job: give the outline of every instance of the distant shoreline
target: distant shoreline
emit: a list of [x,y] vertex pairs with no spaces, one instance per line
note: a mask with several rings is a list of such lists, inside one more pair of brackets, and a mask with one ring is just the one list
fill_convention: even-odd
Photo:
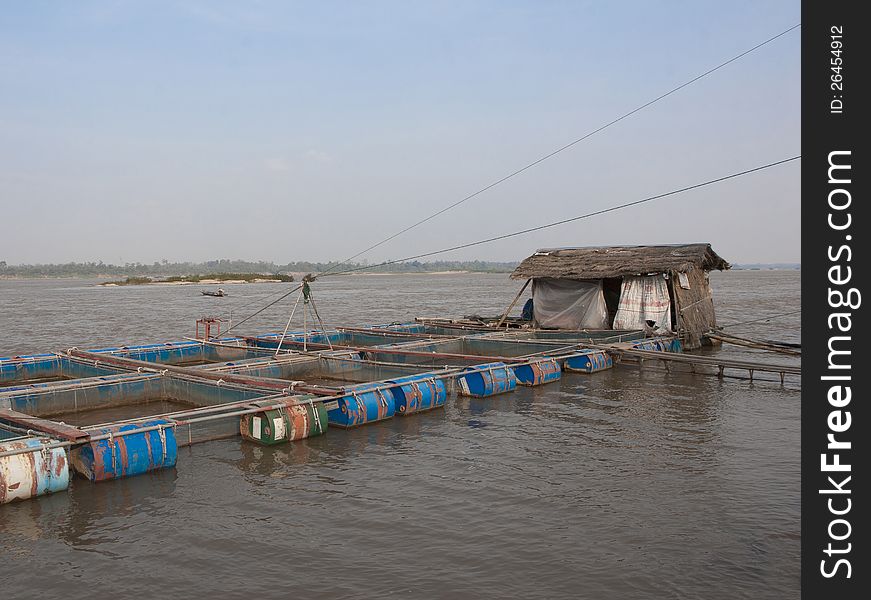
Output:
[[[145,282],[130,283],[115,281],[108,281],[96,285],[103,287],[121,287],[146,285],[153,286],[182,286],[236,284],[277,283],[282,283],[282,280],[272,279],[258,279],[249,280],[233,280],[203,279],[196,281],[160,281],[160,280]],[[62,278],[65,279],[76,279],[74,278]]]
[[174,276],[128,276],[124,279],[104,282],[99,285],[115,287],[134,285],[197,285],[262,283],[266,282],[279,283],[290,283],[296,280],[295,276],[287,274],[272,274],[237,272],[222,272],[216,273]]
[[801,270],[801,263],[752,263],[742,264],[738,264],[733,264],[730,270],[742,271],[745,270],[775,270],[779,271],[788,270]]
[[[298,281],[307,274],[330,273],[351,275],[362,274],[430,274],[479,272],[510,273],[518,266],[516,261],[503,262],[474,260],[466,261],[435,261],[422,263],[417,261],[389,265],[348,262],[343,263],[331,262],[326,263],[299,261],[280,264],[270,262],[221,259],[196,263],[192,262],[164,262],[154,264],[130,263],[119,265],[90,262],[48,263],[11,265],[0,259],[0,279],[80,278],[101,278],[106,280],[149,279],[159,280],[196,278],[201,279],[252,279],[257,277],[282,279],[293,275]],[[238,275],[237,277],[220,277],[227,274]]]
[[[303,274],[298,277],[280,279],[265,277],[259,277],[240,279],[229,279],[204,277],[193,280],[166,280],[154,279],[150,281],[135,280],[117,281],[107,281],[97,285],[103,287],[123,287],[137,285],[152,285],[175,286],[235,284],[278,283],[291,283],[295,281],[302,281]],[[418,275],[435,276],[473,273],[469,271],[432,271],[430,272],[396,272],[370,273],[362,272],[341,274],[341,276],[365,277],[374,276],[405,276]],[[501,273],[486,272],[492,274],[505,274]],[[57,278],[61,279],[76,279],[74,278]]]
[[[185,279],[224,279],[285,278],[292,275],[297,280],[310,273],[337,272],[347,275],[383,275],[387,274],[434,275],[481,273],[512,273],[518,265],[519,261],[487,261],[477,260],[455,261],[413,261],[387,265],[350,262],[343,263],[298,261],[279,264],[272,262],[221,259],[201,262],[170,262],[110,264],[99,262],[40,263],[34,264],[10,264],[0,259],[0,280],[17,279],[103,279],[107,282],[111,280],[142,279],[164,280]],[[800,262],[733,262],[732,270],[800,270]],[[220,277],[223,275],[234,275],[234,277]]]
[[[243,280],[224,280],[205,278],[195,281],[163,281],[159,280],[137,284],[120,284],[116,282],[106,281],[97,285],[105,287],[124,287],[128,285],[196,285],[238,284],[247,283],[280,283],[278,279],[256,278],[249,281]],[[484,271],[459,270],[455,271],[388,272],[366,272],[346,273],[341,276],[363,277],[380,276],[434,276],[457,275],[485,274],[500,275],[510,274],[512,271]],[[0,275],[0,281],[55,280],[105,280],[108,275],[70,275],[66,276],[52,275],[38,275],[20,276]],[[730,271],[767,271],[775,272],[790,271],[801,271],[801,265],[770,266],[766,265],[734,265]],[[303,274],[299,274],[296,280],[301,281]]]

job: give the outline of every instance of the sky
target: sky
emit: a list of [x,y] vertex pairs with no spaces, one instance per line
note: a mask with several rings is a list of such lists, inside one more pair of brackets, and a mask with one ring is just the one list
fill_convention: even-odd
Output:
[[[2,0],[0,14],[0,259],[10,264],[104,260],[108,263],[234,259],[285,262],[342,260],[457,201],[768,38],[800,22],[800,2],[379,1],[341,2],[131,1],[17,2]],[[800,154],[800,33],[798,29],[692,85],[360,257],[371,262],[398,259],[587,213]],[[800,160],[721,184],[515,238],[432,257],[447,260],[517,260],[542,247],[709,241],[720,255],[734,263],[800,262]]]

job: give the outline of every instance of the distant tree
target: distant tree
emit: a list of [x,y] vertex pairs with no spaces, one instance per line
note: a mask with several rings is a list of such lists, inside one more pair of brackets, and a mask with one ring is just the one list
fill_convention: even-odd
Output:
[[339,271],[362,268],[371,273],[417,273],[435,271],[509,272],[516,268],[517,262],[460,261],[440,261],[426,262],[414,261],[403,263],[369,265],[366,261],[342,264],[332,261],[325,263],[294,261],[280,266],[270,262],[221,259],[199,263],[186,262],[170,263],[164,259],[159,263],[148,264],[128,262],[120,265],[106,264],[101,261],[92,262],[56,264],[8,265],[6,261],[0,261],[0,268],[4,274],[16,277],[87,277],[109,275],[123,277],[159,277],[208,275],[220,273],[272,274],[319,273],[332,269]]

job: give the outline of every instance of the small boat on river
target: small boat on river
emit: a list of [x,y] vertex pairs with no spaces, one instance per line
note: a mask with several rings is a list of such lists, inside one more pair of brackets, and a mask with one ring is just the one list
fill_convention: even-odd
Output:
[[205,290],[201,291],[202,295],[207,296],[219,297],[223,297],[227,295],[223,289],[219,288],[218,290],[214,291]]

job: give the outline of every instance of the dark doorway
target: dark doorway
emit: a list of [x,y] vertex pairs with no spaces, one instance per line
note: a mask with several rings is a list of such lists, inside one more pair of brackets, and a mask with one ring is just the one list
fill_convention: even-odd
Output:
[[613,329],[613,324],[619,304],[622,282],[622,278],[607,278],[603,279],[603,293],[608,314],[608,326]]

